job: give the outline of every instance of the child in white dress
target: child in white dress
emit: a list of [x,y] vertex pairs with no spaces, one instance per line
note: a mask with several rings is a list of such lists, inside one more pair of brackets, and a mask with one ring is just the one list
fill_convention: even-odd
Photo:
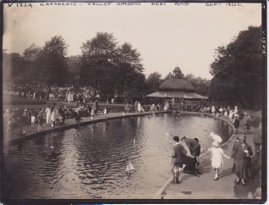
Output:
[[219,147],[219,143],[215,142],[213,142],[212,145],[211,152],[211,156],[212,166],[215,171],[215,176],[214,180],[218,180],[219,176],[219,171],[220,167],[223,167],[223,156],[228,159],[232,159],[230,157],[224,154],[223,149]]

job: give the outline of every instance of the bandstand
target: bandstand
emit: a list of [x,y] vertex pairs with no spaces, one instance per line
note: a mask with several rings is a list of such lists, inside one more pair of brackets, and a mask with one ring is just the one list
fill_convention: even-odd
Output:
[[159,90],[146,96],[146,97],[151,98],[157,98],[161,99],[165,102],[169,101],[173,103],[178,103],[183,101],[186,102],[192,103],[199,102],[203,100],[207,100],[208,98],[199,94],[195,93],[195,89],[191,82],[190,82],[182,77],[181,76],[181,71],[179,67],[176,67],[173,72],[173,77],[165,81],[159,86]]

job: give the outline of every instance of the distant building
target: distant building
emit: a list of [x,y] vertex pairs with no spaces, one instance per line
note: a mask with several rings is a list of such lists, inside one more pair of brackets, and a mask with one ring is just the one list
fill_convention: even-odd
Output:
[[174,74],[172,78],[165,81],[161,84],[158,91],[150,94],[145,97],[158,98],[169,99],[178,101],[183,100],[197,101],[202,100],[207,100],[208,98],[203,96],[196,93],[195,94],[195,89],[191,82],[181,77],[182,73],[179,67],[176,67],[173,72]]

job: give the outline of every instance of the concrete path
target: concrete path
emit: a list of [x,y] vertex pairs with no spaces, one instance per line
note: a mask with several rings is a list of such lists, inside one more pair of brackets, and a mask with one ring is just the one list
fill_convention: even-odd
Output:
[[[229,160],[229,159],[224,158],[224,166],[220,170],[220,175],[218,180],[214,180],[215,173],[211,166],[210,153],[205,153],[200,159],[199,171],[202,173],[199,177],[189,174],[182,173],[179,178],[180,180],[180,184],[175,184],[171,183],[172,177],[170,178],[154,197],[156,199],[225,199],[229,200],[234,199],[252,199],[255,192],[257,188],[261,187],[261,173],[260,160],[255,155],[252,159],[253,163],[253,167],[251,171],[253,177],[246,181],[246,185],[239,184],[235,185],[234,182],[237,176],[232,173],[233,159]],[[232,136],[227,143],[225,143],[222,147],[226,155],[230,156],[232,151],[233,145],[235,141],[237,136],[243,135],[241,127],[239,133]],[[250,130],[246,133],[247,138],[246,140],[251,146],[254,153],[254,146],[253,139],[255,130],[252,126]],[[259,197],[256,198],[260,199]]]

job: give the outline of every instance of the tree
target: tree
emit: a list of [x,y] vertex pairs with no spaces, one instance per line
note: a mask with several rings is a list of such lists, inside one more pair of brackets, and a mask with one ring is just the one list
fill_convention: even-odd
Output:
[[261,39],[262,41],[261,27],[254,27],[250,26],[248,30],[242,31],[239,34],[232,42],[225,47],[218,47],[216,50],[216,59],[211,65],[210,73],[214,76],[211,83],[211,98],[215,98],[215,100],[221,100],[231,101],[233,99],[234,103],[242,106],[246,108],[260,108],[262,99],[262,46]]
[[36,73],[37,80],[39,80],[45,84],[46,84],[50,93],[52,85],[57,85],[61,86],[65,84],[67,81],[67,60],[66,62],[67,48],[68,46],[65,41],[61,36],[53,36],[50,41],[45,42],[45,46],[43,47],[37,60],[37,66],[35,71]]
[[22,56],[18,53],[13,53],[7,54],[9,53],[3,53],[3,74],[4,78],[3,79],[4,81],[16,83],[21,81],[25,71],[25,62]]
[[67,65],[68,83],[70,85],[74,85],[77,89],[79,86],[80,82],[80,78],[79,69],[81,66],[82,57],[78,55],[79,56],[73,56],[67,57]]
[[38,59],[42,49],[39,47],[38,47],[33,43],[30,47],[25,49],[23,53],[23,58],[25,62],[25,72],[23,76],[22,77],[24,78],[24,82],[28,81],[32,81],[36,80],[36,70],[38,66],[37,62],[37,58]]
[[136,76],[143,72],[143,67],[141,63],[140,54],[136,49],[134,49],[130,43],[125,43],[118,47],[113,34],[99,32],[93,39],[86,41],[81,47],[83,55],[82,56],[82,61],[80,69],[80,79],[83,85],[92,86],[95,90],[100,92],[103,96],[108,96],[113,97],[116,91],[121,96],[129,89],[132,82],[132,77]]
[[163,81],[161,78],[161,75],[157,72],[153,72],[155,73],[151,73],[148,77],[146,81],[147,85],[147,89],[148,87],[147,92],[148,94],[151,93],[158,91],[159,87]]
[[81,46],[82,52],[82,61],[80,69],[80,80],[83,85],[92,86],[96,91],[99,90],[104,93],[109,92],[110,94],[114,88],[111,78],[111,74],[113,73],[114,67],[109,61],[109,59],[113,59],[116,52],[116,42],[113,34],[98,32],[96,36],[90,40],[88,40]]
[[119,95],[122,96],[125,91],[129,89],[130,89],[130,84],[126,82],[131,81],[132,81],[132,76],[136,76],[134,75],[137,74],[142,73],[144,69],[142,64],[141,63],[140,53],[135,49],[134,49],[130,43],[125,43],[117,49],[117,55],[115,55],[115,58],[110,61],[115,67],[115,71],[114,75],[115,81],[116,86],[115,87],[117,90]]
[[36,46],[34,43],[33,43],[30,47],[25,49],[23,53],[23,56],[24,60],[32,63],[36,61],[38,57],[39,53],[40,55],[41,48]]
[[130,74],[128,75],[130,75],[128,79],[128,83],[129,87],[127,91],[126,89],[126,96],[128,100],[139,100],[143,99],[146,93],[145,91],[146,83],[145,75],[142,73],[134,72]]
[[195,92],[199,94],[204,96],[208,96],[209,94],[210,80],[204,79],[200,77],[196,77],[192,74],[187,74],[185,77],[187,80],[191,82],[195,89]]

